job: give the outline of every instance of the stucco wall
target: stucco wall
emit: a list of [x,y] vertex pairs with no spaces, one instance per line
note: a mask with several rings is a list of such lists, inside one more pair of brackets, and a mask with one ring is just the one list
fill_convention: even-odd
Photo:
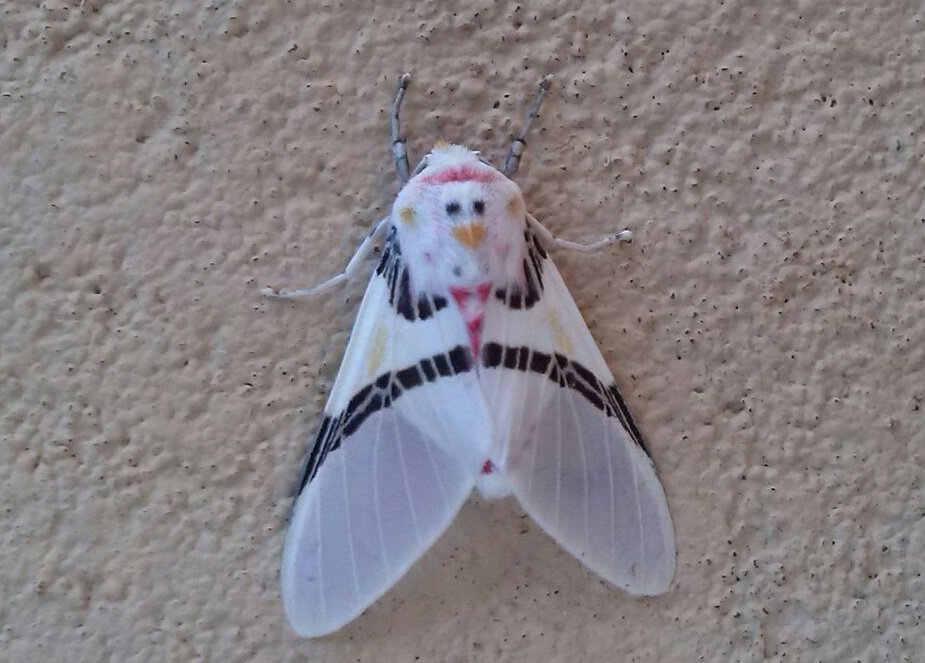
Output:
[[[646,2],[440,2],[45,2],[0,4],[0,597],[0,647],[10,661],[389,661],[473,660],[760,661],[921,660],[925,559],[923,464],[925,376],[925,166],[925,11],[918,2]],[[542,72],[557,76],[518,178],[534,214],[563,237],[586,240],[625,226],[635,230],[635,242],[592,257],[561,254],[556,258],[650,443],[675,517],[679,569],[671,592],[657,599],[632,599],[592,575],[534,526],[514,502],[470,502],[444,537],[385,598],[337,635],[317,641],[298,640],[285,624],[279,598],[279,549],[303,456],[346,342],[362,283],[312,301],[281,303],[259,297],[258,285],[307,285],[339,272],[367,228],[387,210],[397,187],[388,151],[386,112],[399,71],[415,73],[404,115],[415,158],[440,137],[468,144],[499,161]]]

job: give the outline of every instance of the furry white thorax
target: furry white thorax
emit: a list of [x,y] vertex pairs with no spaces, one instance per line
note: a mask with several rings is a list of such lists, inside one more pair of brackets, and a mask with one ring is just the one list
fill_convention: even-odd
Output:
[[455,285],[466,287],[486,282],[499,287],[521,280],[524,254],[525,207],[519,187],[499,171],[479,159],[478,154],[460,145],[442,145],[434,148],[426,158],[424,168],[407,182],[394,203],[392,217],[402,252],[410,264],[416,265],[416,286],[434,294]]

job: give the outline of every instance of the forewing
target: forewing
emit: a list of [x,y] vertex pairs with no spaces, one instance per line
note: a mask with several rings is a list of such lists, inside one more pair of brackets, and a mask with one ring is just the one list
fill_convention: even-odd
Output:
[[284,606],[295,631],[310,637],[335,631],[361,613],[399,579],[445,530],[470,492],[481,465],[489,435],[488,420],[464,329],[452,310],[426,304],[424,317],[417,308],[408,317],[398,310],[402,278],[380,268],[370,282],[309,459],[285,543],[281,572]]
[[507,443],[503,471],[524,508],[548,534],[600,576],[634,594],[659,594],[668,588],[676,566],[673,529],[664,493],[639,433],[604,360],[555,266],[537,243],[528,265],[537,266],[530,278],[536,281],[535,296],[514,298],[495,297],[486,313],[485,343],[481,358],[480,379],[497,431]]

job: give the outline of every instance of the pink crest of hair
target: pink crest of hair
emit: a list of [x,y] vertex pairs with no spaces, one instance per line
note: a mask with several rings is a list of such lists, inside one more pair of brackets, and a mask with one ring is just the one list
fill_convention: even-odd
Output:
[[463,166],[450,167],[422,176],[421,179],[424,183],[436,185],[452,182],[475,181],[482,183],[486,183],[490,182],[496,178],[496,174],[492,171],[487,169],[468,165],[461,165]]

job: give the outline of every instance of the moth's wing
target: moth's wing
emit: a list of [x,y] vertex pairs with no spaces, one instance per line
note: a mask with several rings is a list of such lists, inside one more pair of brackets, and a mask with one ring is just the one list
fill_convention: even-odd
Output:
[[331,633],[359,615],[397,581],[445,530],[470,492],[486,452],[476,447],[488,442],[488,418],[476,379],[465,330],[456,311],[433,301],[410,303],[401,284],[407,280],[380,265],[369,285],[309,459],[303,484],[294,508],[285,543],[281,571],[284,606],[293,628],[305,637]]
[[486,313],[480,379],[498,431],[507,444],[503,470],[523,507],[545,531],[593,571],[633,594],[652,595],[667,590],[675,570],[675,548],[673,528],[663,490],[636,426],[617,389],[611,373],[559,273],[540,245],[528,233],[531,255],[525,263],[528,284],[534,280],[534,296],[494,296]]

